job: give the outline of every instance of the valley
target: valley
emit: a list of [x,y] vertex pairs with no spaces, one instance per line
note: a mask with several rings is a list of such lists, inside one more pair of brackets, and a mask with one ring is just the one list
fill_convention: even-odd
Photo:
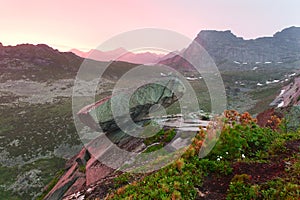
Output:
[[[47,190],[46,186],[57,174],[62,175],[67,161],[81,151],[83,146],[74,124],[74,119],[72,113],[72,94],[74,87],[74,81],[78,70],[84,59],[70,52],[60,52],[46,45],[32,45],[28,44],[13,46],[4,46],[0,43],[0,174],[0,199],[34,199]],[[275,39],[270,48],[263,49],[269,39],[257,39],[252,46],[248,40],[246,46],[241,38],[237,39],[228,32],[201,32],[194,41],[199,41],[213,58],[220,72],[226,90],[227,104],[227,109],[233,109],[242,113],[246,111],[255,116],[259,113],[269,108],[271,103],[280,95],[281,91],[299,77],[300,58],[296,52],[300,53],[299,42],[300,32],[295,27],[274,35]],[[172,57],[160,62],[159,64],[167,65],[180,72],[196,93],[201,111],[200,118],[209,114],[211,105],[209,94],[205,82],[199,73],[195,72],[189,64],[182,60]],[[138,65],[114,60],[109,66],[99,84],[96,94],[96,101],[111,95],[116,82],[124,74]],[[100,61],[89,60],[90,64],[104,68],[109,63]],[[169,115],[176,114],[180,111],[176,103],[169,108]],[[84,92],[91,92],[91,86],[83,82],[79,88]],[[190,47],[182,53],[186,56],[195,56]],[[291,44],[289,37],[295,39],[294,34],[297,30],[296,44]],[[155,74],[156,78],[164,78],[166,74]],[[187,128],[195,128],[195,124],[186,124]],[[156,150],[155,142],[159,142],[157,146],[166,144],[156,141],[152,143]],[[291,46],[291,50],[284,53],[286,46]],[[272,107],[278,107],[280,102],[276,102]],[[299,99],[292,104],[299,105]],[[255,48],[259,48],[260,52],[256,52]],[[244,52],[241,56],[238,52]],[[82,107],[86,106],[83,102]],[[128,89],[124,86],[124,90]]]

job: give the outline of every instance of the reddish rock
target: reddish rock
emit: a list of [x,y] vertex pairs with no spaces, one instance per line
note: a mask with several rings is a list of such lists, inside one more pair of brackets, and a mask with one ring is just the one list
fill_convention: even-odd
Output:
[[114,171],[115,171],[114,169],[110,168],[105,165],[101,163],[96,159],[93,157],[92,157],[87,164],[86,169],[86,185],[90,185],[97,182],[102,179],[104,178]]
[[78,178],[86,176],[82,173],[81,173],[76,169],[78,169],[78,165],[77,163],[73,163],[75,164],[61,177],[57,183],[52,189],[46,196],[44,199],[47,200],[56,200],[61,199],[69,188],[75,183]]
[[74,193],[79,191],[86,186],[86,180],[85,176],[83,177],[79,177],[72,185],[67,191],[64,195],[64,196],[68,196]]
[[[83,148],[78,155],[74,156],[66,165],[67,172],[62,176],[58,182],[46,197],[47,200],[60,199],[63,197],[77,192],[92,184],[100,181],[108,176],[122,165],[127,159],[127,153],[122,154],[118,150],[119,148],[128,151],[142,150],[141,146],[143,139],[130,136],[119,130],[112,114],[110,106],[110,102],[113,98],[120,101],[126,97],[131,93],[125,92],[114,96],[110,96],[99,101],[91,105],[86,106],[77,113],[81,121],[94,130],[98,130],[100,125],[104,133],[92,141]],[[153,105],[160,104],[167,107],[175,102],[180,98],[184,91],[184,85],[178,80],[172,80],[170,81],[166,81],[166,85],[154,84],[147,84],[139,88],[131,97],[132,102],[130,110],[130,115],[133,121],[138,121],[145,117],[149,112],[149,110]]]

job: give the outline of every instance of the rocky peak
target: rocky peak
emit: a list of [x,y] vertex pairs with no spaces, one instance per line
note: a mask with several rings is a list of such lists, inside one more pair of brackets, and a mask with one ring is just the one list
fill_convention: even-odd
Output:
[[238,37],[235,35],[229,30],[224,31],[208,30],[202,30],[204,31],[200,31],[200,32],[197,36],[195,40],[199,42],[203,41],[212,42],[223,42],[221,43],[228,42],[235,42],[243,40],[242,38]]
[[[197,36],[194,41],[202,45],[217,64],[227,62],[232,63],[235,61],[242,63],[272,62],[294,61],[300,59],[300,27],[289,27],[277,33],[272,37],[264,37],[248,40],[244,40],[243,38],[235,36],[231,31],[219,31],[209,30],[201,31]],[[183,67],[183,61],[179,61],[178,57],[174,56],[173,58],[161,61],[161,63],[176,67],[176,65]],[[186,58],[192,57],[197,55],[197,52],[194,52],[192,44],[183,53]]]
[[300,40],[300,27],[297,27],[293,26],[288,28],[282,30],[282,31],[275,33],[273,37],[275,38],[282,39],[291,39],[291,40],[293,39]]

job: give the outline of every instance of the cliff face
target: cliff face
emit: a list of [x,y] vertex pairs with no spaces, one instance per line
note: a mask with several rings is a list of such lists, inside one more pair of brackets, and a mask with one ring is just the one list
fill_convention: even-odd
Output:
[[274,61],[272,62],[284,61],[288,59],[299,59],[300,47],[300,28],[295,27],[291,27],[283,30],[273,35],[273,37],[268,37],[258,38],[254,40],[246,40],[237,37],[229,31],[220,32],[214,31],[201,31],[195,40],[205,48],[208,52],[217,62],[225,59],[227,60],[243,62],[263,62]]
[[[244,40],[243,38],[235,36],[231,31],[219,31],[209,30],[201,31],[197,36],[194,41],[201,44],[218,65],[223,62],[230,61],[236,61],[242,63],[251,63],[274,62],[281,62],[299,60],[300,58],[300,27],[290,27],[274,34],[273,37],[265,37],[248,40]],[[160,63],[172,66],[179,66],[183,69],[192,70],[191,66],[179,56],[177,56],[161,61]],[[182,54],[186,57],[195,56],[192,45],[190,45]]]

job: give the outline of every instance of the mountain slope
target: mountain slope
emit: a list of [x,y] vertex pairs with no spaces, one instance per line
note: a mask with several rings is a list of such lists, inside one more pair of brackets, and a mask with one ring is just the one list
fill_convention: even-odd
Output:
[[0,59],[1,77],[2,81],[6,80],[10,80],[23,79],[25,77],[31,80],[37,80],[37,79],[45,81],[49,79],[65,78],[69,78],[75,75],[80,65],[83,60],[79,57],[72,53],[66,52],[60,52],[57,50],[55,50],[48,46],[43,44],[36,45],[26,44],[23,44],[15,46],[4,46],[0,45]]
[[[243,67],[247,67],[247,64],[255,64],[266,63],[264,64],[287,62],[295,61],[300,59],[300,27],[290,27],[274,34],[273,37],[265,37],[249,40],[244,40],[243,38],[235,36],[231,31],[225,31],[205,30],[200,32],[197,36],[194,41],[203,46],[204,48],[214,60],[220,68],[224,63],[228,62],[241,65],[244,64]],[[179,64],[186,70],[192,70],[193,68],[179,56],[176,56],[160,62],[160,63],[170,65],[178,68]],[[195,56],[193,49],[193,45],[191,45],[182,53],[187,59],[190,56]]]

